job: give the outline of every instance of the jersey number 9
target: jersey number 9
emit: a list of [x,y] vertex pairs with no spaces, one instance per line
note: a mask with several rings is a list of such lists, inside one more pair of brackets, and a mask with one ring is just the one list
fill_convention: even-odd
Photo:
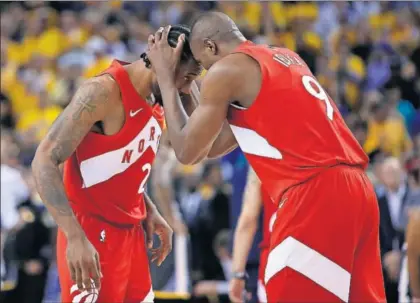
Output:
[[302,81],[303,85],[308,93],[314,97],[320,100],[325,102],[326,106],[326,113],[328,118],[332,121],[333,119],[333,107],[330,102],[329,97],[322,87],[321,86],[313,77],[306,75],[302,76]]

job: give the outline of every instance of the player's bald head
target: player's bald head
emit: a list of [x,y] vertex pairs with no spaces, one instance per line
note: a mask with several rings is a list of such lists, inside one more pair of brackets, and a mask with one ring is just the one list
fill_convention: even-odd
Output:
[[202,39],[211,38],[217,40],[228,40],[240,33],[238,28],[231,18],[225,14],[220,12],[209,12],[198,15],[191,27],[191,39]]
[[196,17],[191,26],[190,45],[195,59],[202,63],[204,67],[208,69],[213,63],[228,54],[240,43],[246,40],[239,30],[237,26],[230,17],[223,13],[219,12],[208,12],[199,15]]

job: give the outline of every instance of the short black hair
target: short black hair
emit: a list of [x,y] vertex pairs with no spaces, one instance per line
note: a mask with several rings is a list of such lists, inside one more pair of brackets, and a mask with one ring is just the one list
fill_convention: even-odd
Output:
[[177,25],[171,26],[171,28],[168,35],[168,42],[171,47],[175,48],[178,42],[178,39],[180,35],[184,34],[185,36],[185,40],[181,56],[181,60],[182,62],[187,61],[193,58],[193,55],[190,46],[189,42],[190,42],[191,29],[186,25],[178,24],[180,25]]
[[[185,34],[185,41],[183,47],[183,49],[181,55],[181,63],[183,63],[187,62],[192,59],[193,59],[193,55],[189,44],[189,40],[191,32],[190,28],[185,25],[180,24],[172,26],[171,27],[171,28],[168,35],[168,43],[171,47],[175,48],[178,42],[178,39],[181,34]],[[142,53],[140,57],[142,58],[146,65],[146,67],[150,67],[151,65],[146,53]]]

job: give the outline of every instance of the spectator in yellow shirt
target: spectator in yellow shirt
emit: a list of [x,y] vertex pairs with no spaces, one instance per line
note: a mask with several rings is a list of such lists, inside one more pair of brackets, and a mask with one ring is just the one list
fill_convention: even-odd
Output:
[[377,104],[373,105],[372,112],[373,116],[371,120],[369,121],[368,126],[367,138],[364,144],[364,151],[369,154],[378,149],[379,149],[383,152],[396,157],[401,157],[411,152],[412,148],[412,142],[405,127],[403,119],[394,117],[390,115],[390,105],[382,101]]
[[81,21],[74,11],[63,11],[60,16],[60,22],[61,30],[64,36],[63,42],[65,44],[63,48],[68,49],[74,47],[82,47],[86,42],[88,38],[88,31],[81,26]]
[[341,98],[346,101],[347,105],[352,108],[356,106],[360,96],[360,86],[366,75],[365,64],[361,58],[351,53],[349,47],[347,40],[343,39],[340,43],[339,52],[331,60],[329,66],[331,69],[337,72],[337,79],[339,86],[339,93]]
[[86,50],[93,56],[94,60],[93,64],[87,68],[84,74],[84,78],[90,78],[96,76],[107,68],[108,68],[112,61],[112,59],[108,56],[106,54],[107,43],[104,39],[98,36],[95,36],[89,40],[86,44]]

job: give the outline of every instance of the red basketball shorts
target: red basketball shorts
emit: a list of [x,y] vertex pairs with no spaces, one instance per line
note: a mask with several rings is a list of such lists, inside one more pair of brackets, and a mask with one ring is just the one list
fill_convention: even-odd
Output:
[[265,280],[268,302],[386,302],[382,275],[379,245],[379,216],[377,200],[372,186],[364,172],[360,169],[342,165],[331,168],[301,185],[287,191],[280,202],[270,241],[270,251],[265,272]]
[[126,303],[153,302],[154,296],[151,282],[148,259],[143,230],[141,226],[130,227],[126,228],[116,227],[95,217],[77,214],[78,219],[88,238],[99,253],[102,275],[101,288],[93,293],[89,293],[85,291],[80,292],[77,288],[75,282],[71,280],[66,259],[66,240],[65,236],[62,232],[58,231],[57,248],[57,260],[61,290],[61,298],[63,303],[77,302],[84,303]]

